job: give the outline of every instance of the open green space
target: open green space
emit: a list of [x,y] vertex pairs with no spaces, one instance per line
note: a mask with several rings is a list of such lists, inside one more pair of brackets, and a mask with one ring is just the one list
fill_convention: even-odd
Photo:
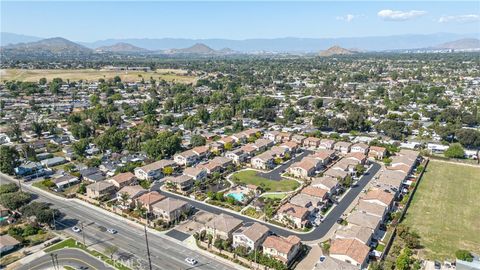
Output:
[[260,197],[262,197],[272,199],[280,199],[280,200],[286,197],[288,195],[284,193],[279,193],[281,194],[267,194]]
[[421,244],[424,248],[420,251],[422,256],[429,259],[437,259],[454,258],[455,250],[464,249],[480,254],[480,221],[479,208],[480,180],[480,168],[464,165],[441,162],[432,160],[429,164],[408,210],[404,223],[410,226],[412,230],[419,233]]
[[234,173],[232,177],[232,180],[237,183],[252,184],[261,187],[266,191],[279,192],[288,191],[292,191],[296,189],[300,185],[297,181],[293,180],[285,179],[278,181],[271,180],[257,175],[257,171],[251,170],[245,170]]

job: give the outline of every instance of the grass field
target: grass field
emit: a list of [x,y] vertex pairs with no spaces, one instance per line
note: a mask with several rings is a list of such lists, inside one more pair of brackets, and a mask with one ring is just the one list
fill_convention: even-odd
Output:
[[194,83],[197,79],[193,76],[186,75],[186,71],[169,69],[159,69],[150,72],[138,71],[113,71],[105,70],[83,69],[74,70],[72,69],[52,69],[48,70],[44,69],[36,69],[32,70],[28,69],[2,69],[0,72],[1,81],[8,80],[27,81],[38,82],[40,78],[46,78],[48,82],[55,78],[61,78],[64,80],[79,81],[77,80],[95,81],[102,78],[107,80],[113,78],[117,75],[121,77],[122,81],[132,82],[141,80],[142,76],[147,81],[151,77],[156,80],[163,79],[167,81],[173,81],[181,83]]
[[300,185],[297,181],[285,179],[278,181],[270,180],[266,178],[261,177],[257,175],[257,171],[251,170],[246,170],[235,173],[232,177],[232,181],[233,180],[239,183],[256,185],[262,187],[266,191],[280,192],[285,191],[291,191],[296,189]]
[[267,194],[260,197],[262,197],[272,199],[280,199],[280,200],[287,196],[287,194]]
[[419,185],[404,222],[420,235],[423,248],[421,255],[429,259],[437,259],[454,258],[455,251],[459,249],[466,249],[472,252],[480,253],[480,175],[480,168],[462,165],[452,164],[436,161],[430,161],[423,178]]

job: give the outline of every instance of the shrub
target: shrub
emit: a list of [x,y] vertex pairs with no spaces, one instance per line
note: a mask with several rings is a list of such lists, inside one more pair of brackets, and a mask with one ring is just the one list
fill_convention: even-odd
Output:
[[473,261],[473,257],[471,253],[469,251],[465,250],[457,250],[455,253],[456,258],[461,260],[471,262]]

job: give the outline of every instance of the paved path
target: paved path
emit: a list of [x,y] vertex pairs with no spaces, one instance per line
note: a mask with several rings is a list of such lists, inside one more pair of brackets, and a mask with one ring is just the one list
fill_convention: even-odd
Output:
[[201,202],[199,202],[191,198],[171,193],[167,193],[163,191],[160,192],[166,196],[189,201],[190,204],[199,209],[216,214],[224,213],[233,216],[242,220],[245,222],[259,222],[269,227],[271,231],[279,235],[286,236],[294,234],[298,236],[303,241],[315,241],[324,237],[336,223],[336,222],[350,206],[360,193],[380,169],[382,167],[377,163],[373,163],[367,174],[362,176],[357,182],[355,187],[353,187],[347,192],[339,203],[339,204],[334,207],[325,218],[323,223],[308,233],[296,232],[278,227],[269,223],[260,221],[246,216]]
[[[105,269],[107,270],[111,270],[115,269],[109,265],[104,263],[98,259],[80,250],[76,249],[62,249],[51,253],[57,255],[57,260],[61,270],[63,266],[68,266],[72,267],[76,269],[80,267],[88,267],[89,270],[94,270],[96,269],[101,270]],[[51,255],[48,253],[39,258],[36,258],[35,261],[29,263],[18,268],[18,270],[34,270],[53,269],[53,264]]]

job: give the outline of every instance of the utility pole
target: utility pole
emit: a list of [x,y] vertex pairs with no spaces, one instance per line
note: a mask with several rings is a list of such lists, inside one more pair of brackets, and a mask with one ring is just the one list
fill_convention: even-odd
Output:
[[56,230],[56,226],[55,215],[55,211],[56,210],[52,211],[53,221],[53,230]]
[[54,256],[56,263],[58,269],[60,269],[60,267],[58,261],[58,254],[54,254]]
[[55,270],[57,269],[55,262],[54,255],[52,252],[50,255],[51,257],[53,266]]
[[151,261],[150,253],[148,240],[147,231],[146,225],[144,225],[145,238],[146,244],[147,254],[149,266],[149,270],[152,270],[152,266]]
[[83,243],[84,247],[86,247],[85,242],[85,233],[84,228],[84,224],[82,221],[81,225],[82,233]]

